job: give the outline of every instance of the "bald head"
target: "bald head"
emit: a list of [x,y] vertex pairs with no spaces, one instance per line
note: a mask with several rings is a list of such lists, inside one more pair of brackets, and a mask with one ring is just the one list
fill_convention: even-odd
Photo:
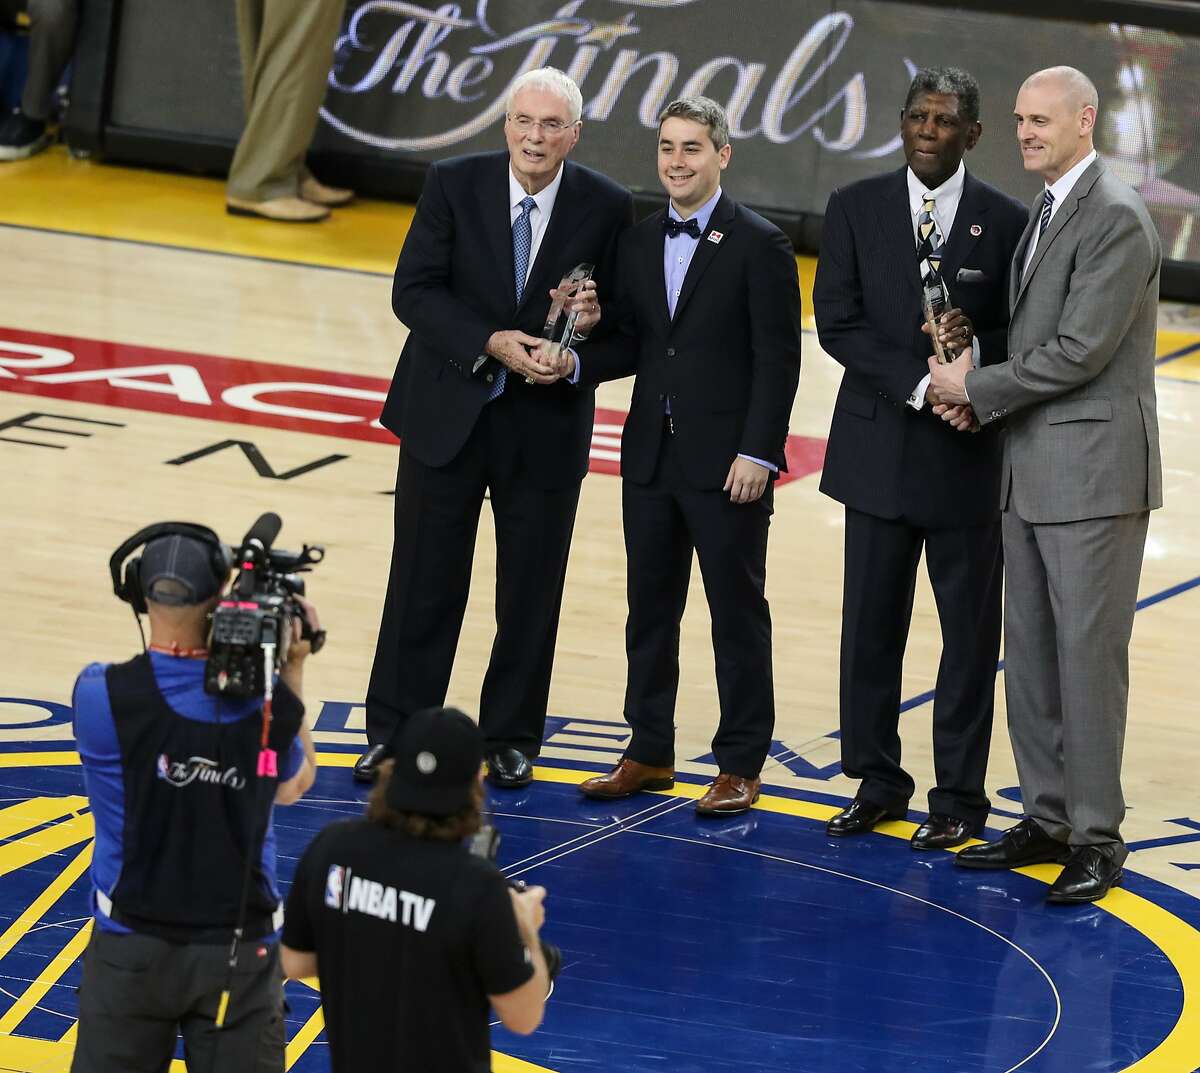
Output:
[[1023,84],[1022,89],[1035,85],[1040,85],[1052,92],[1056,92],[1062,96],[1067,106],[1073,110],[1080,110],[1087,107],[1098,110],[1098,93],[1094,84],[1088,76],[1073,67],[1062,65],[1041,70],[1029,76]]
[[1070,66],[1057,66],[1037,72],[1026,79],[1019,91],[1015,108],[1018,143],[1026,170],[1040,173],[1047,184],[1053,184],[1092,151],[1094,130],[1098,106],[1098,96],[1094,83],[1082,72]]

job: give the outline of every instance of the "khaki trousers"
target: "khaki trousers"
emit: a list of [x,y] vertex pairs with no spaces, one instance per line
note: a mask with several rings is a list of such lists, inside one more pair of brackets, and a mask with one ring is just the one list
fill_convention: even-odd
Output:
[[237,24],[243,76],[243,95],[246,123],[231,166],[227,188],[230,196],[249,201],[263,201],[283,197],[295,197],[305,174],[304,158],[314,134],[332,60],[334,45],[344,12],[345,0],[237,0]]

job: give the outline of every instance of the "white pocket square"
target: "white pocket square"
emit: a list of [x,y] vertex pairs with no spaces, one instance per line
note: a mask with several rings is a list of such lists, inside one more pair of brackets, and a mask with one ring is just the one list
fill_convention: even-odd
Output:
[[985,273],[981,270],[966,268],[959,268],[956,278],[958,282],[984,282],[988,278]]

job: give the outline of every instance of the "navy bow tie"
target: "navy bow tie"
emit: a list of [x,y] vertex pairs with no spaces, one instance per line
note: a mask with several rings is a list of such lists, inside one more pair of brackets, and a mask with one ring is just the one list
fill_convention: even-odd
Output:
[[683,221],[676,220],[668,215],[663,218],[663,228],[668,236],[674,238],[684,233],[697,240],[701,237],[701,231],[698,223],[694,218]]

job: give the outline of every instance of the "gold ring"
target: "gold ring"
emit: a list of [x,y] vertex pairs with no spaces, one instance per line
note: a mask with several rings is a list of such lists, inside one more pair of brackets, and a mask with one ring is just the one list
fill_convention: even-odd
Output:
[[532,385],[535,383],[534,379],[529,376],[524,377],[526,384]]

